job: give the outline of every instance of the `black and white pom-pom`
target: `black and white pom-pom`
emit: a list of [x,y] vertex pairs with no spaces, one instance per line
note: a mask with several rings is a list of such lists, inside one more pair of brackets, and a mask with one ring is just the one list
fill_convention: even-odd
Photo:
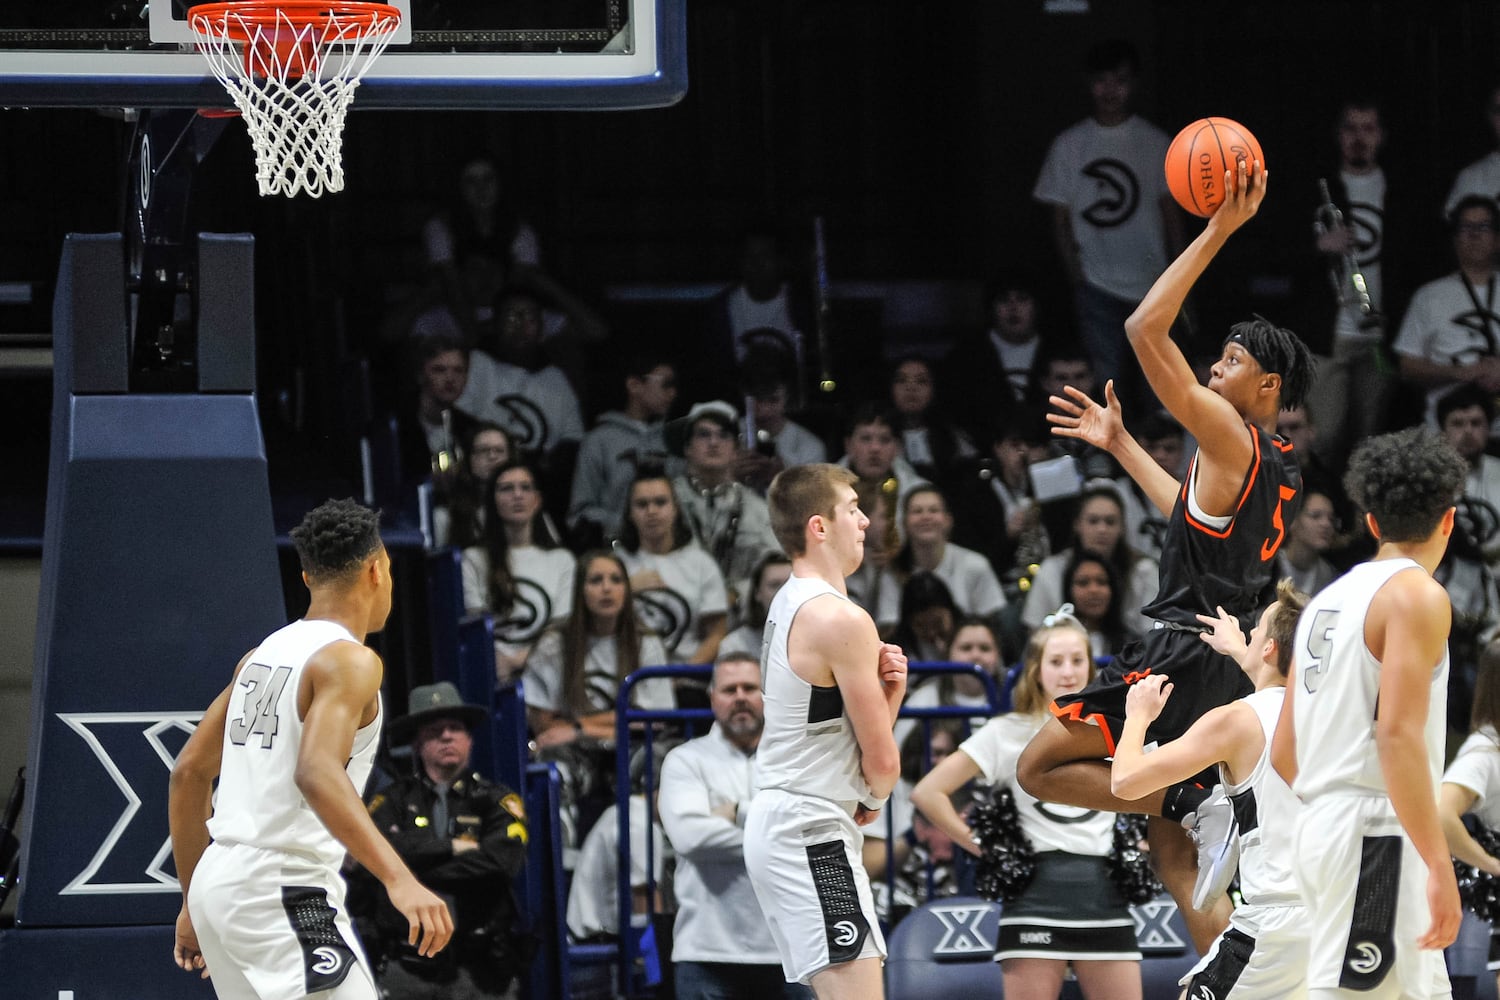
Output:
[[[1493,922],[1500,914],[1500,879],[1456,859],[1454,867],[1462,903],[1477,916],[1484,920]],[[1484,851],[1492,856],[1500,856],[1500,832],[1480,825],[1474,831],[1474,838]]]
[[1144,815],[1122,813],[1117,815],[1113,833],[1113,844],[1109,860],[1109,873],[1129,904],[1142,904],[1158,896],[1164,888],[1151,867],[1148,852],[1140,846],[1146,841],[1147,819]]
[[1004,902],[1017,898],[1031,882],[1035,874],[1035,850],[1021,830],[1019,813],[1011,790],[1006,785],[978,792],[969,814],[969,824],[982,851],[976,867],[976,891],[982,898]]

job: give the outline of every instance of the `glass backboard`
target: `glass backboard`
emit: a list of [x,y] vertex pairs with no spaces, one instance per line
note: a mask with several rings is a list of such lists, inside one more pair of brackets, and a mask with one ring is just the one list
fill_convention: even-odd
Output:
[[[354,106],[361,109],[484,108],[630,108],[668,105],[681,97],[687,87],[684,0],[391,0],[403,12],[402,30],[365,77]],[[0,4],[0,107],[216,107],[226,104],[224,94],[195,48],[187,20],[188,0],[8,0]]]

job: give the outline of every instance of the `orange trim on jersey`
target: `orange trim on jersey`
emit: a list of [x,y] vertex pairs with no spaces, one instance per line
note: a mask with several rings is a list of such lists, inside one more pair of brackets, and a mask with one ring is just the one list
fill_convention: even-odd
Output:
[[1060,708],[1055,701],[1050,704],[1051,713],[1058,719],[1065,722],[1069,721],[1095,725],[1104,736],[1109,756],[1113,756],[1116,750],[1114,737],[1106,722],[1105,716],[1099,713],[1083,714],[1083,703],[1075,702],[1064,708]]
[[[1184,482],[1184,515],[1186,523],[1190,526],[1217,539],[1225,539],[1231,535],[1237,520],[1237,516],[1250,494],[1256,481],[1262,461],[1262,452],[1259,435],[1247,425],[1247,431],[1251,434],[1254,450],[1254,458],[1241,495],[1231,515],[1231,519],[1227,527],[1221,531],[1197,520],[1192,516],[1190,508],[1186,501],[1186,491],[1191,481],[1192,467]],[[1192,461],[1196,466],[1197,454]]]

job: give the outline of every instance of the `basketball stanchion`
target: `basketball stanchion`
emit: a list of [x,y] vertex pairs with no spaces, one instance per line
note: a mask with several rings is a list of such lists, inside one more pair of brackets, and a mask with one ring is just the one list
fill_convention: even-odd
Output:
[[344,183],[341,148],[344,120],[362,76],[383,51],[401,22],[401,12],[390,4],[367,2],[330,3],[323,0],[279,0],[265,3],[240,1],[194,5],[187,14],[198,47],[245,121],[255,150],[259,194],[295,196],[303,191],[312,197],[342,190]]

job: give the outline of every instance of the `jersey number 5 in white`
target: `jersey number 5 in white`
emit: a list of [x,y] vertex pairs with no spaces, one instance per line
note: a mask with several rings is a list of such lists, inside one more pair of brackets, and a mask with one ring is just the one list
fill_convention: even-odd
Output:
[[230,741],[243,747],[251,737],[260,737],[262,749],[270,749],[280,726],[276,709],[283,689],[292,671],[288,666],[277,667],[273,673],[270,666],[250,662],[241,672],[238,684],[246,689],[240,716],[229,724]]
[[1317,612],[1313,619],[1306,643],[1306,649],[1309,659],[1302,672],[1304,687],[1310,695],[1318,688],[1325,665],[1325,661],[1331,650],[1331,634],[1337,626],[1339,610],[1325,609]]

